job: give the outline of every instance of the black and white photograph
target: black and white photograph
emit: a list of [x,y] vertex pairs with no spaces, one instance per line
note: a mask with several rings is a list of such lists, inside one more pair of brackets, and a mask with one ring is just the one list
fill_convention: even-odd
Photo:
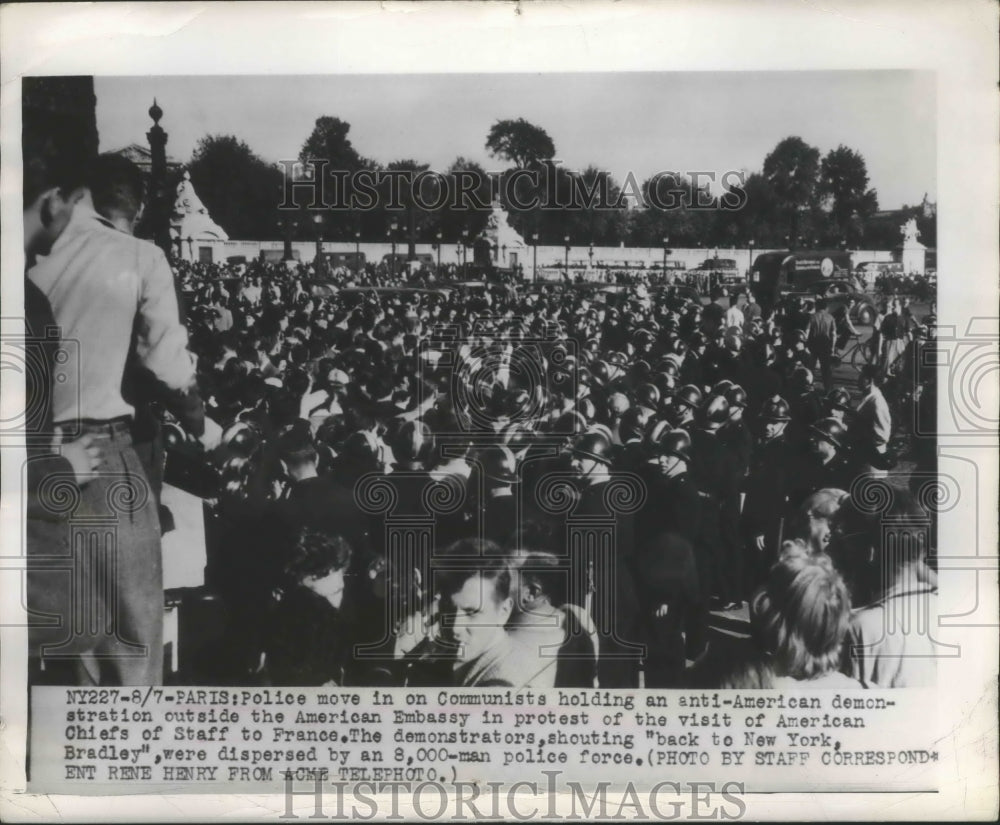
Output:
[[[20,511],[4,510],[4,632],[17,631],[17,685],[30,715],[22,778],[41,793],[168,792],[284,792],[270,814],[319,811],[321,782],[541,780],[543,767],[645,790],[631,817],[663,819],[649,788],[664,779],[709,780],[714,816],[752,817],[739,791],[941,791],[939,747],[952,723],[931,719],[973,651],[955,628],[988,630],[977,670],[995,710],[996,622],[996,582],[995,492],[998,378],[996,244],[974,269],[948,265],[970,211],[995,216],[995,201],[956,200],[947,94],[933,65],[648,68],[489,66],[289,71],[190,68],[179,53],[168,71],[132,56],[104,71],[4,70],[4,83],[16,85],[18,163],[4,161],[4,210],[23,226],[23,249],[4,233],[4,500],[16,484]],[[675,816],[699,818],[698,789],[678,782]],[[973,807],[936,816],[989,816],[996,778]],[[12,213],[8,166],[21,178],[23,216]],[[995,718],[982,755],[996,765]]]
[[[87,548],[72,560],[90,612],[82,626],[38,621],[31,671],[35,684],[521,687],[934,687],[934,640],[913,626],[879,637],[890,601],[935,616],[936,225],[934,88],[928,73],[848,73],[389,77],[325,78],[24,78],[25,226],[27,299],[44,306],[32,330],[59,328],[78,353],[29,397],[74,469],[79,496],[64,498],[70,475],[44,470],[26,537],[49,570],[29,569],[28,614],[42,616],[73,606],[68,576],[50,562],[67,543]],[[623,146],[617,129],[586,128],[597,107],[612,125],[658,101],[658,113],[639,126],[636,151]],[[86,515],[117,517],[113,546],[99,544],[104,524],[83,536],[74,523]],[[445,127],[432,112],[479,92]],[[893,113],[874,122],[860,96]],[[898,536],[881,533],[887,517],[899,519]],[[698,126],[674,133],[679,113]]]

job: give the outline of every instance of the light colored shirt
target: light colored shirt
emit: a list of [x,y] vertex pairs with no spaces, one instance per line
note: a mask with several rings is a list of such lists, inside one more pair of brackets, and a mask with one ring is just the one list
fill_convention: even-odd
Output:
[[519,688],[524,686],[528,676],[535,674],[525,674],[523,668],[526,651],[521,645],[515,642],[506,631],[498,635],[497,642],[471,661],[458,663],[453,672],[455,685],[465,687],[493,687],[506,686]]
[[895,584],[877,603],[854,612],[848,638],[851,674],[867,688],[931,687],[936,685],[936,658],[941,653],[932,635],[938,621],[937,590],[914,580]]
[[724,325],[727,329],[735,326],[741,328],[744,326],[745,320],[744,313],[737,306],[733,305],[726,310],[724,317]]
[[860,403],[857,409],[858,422],[869,428],[869,432],[864,435],[871,437],[873,443],[878,452],[883,452],[887,446],[892,436],[891,415],[888,403],[879,389],[873,385],[868,394]]
[[52,401],[54,422],[78,419],[107,420],[135,413],[121,396],[122,381],[135,323],[137,333],[136,350],[140,362],[171,390],[186,390],[195,384],[195,363],[187,348],[187,331],[180,323],[172,272],[162,251],[155,245],[118,231],[84,200],[76,206],[72,218],[47,257],[40,257],[27,276],[47,296],[64,340],[77,342],[78,355],[61,368],[66,380],[53,384]]

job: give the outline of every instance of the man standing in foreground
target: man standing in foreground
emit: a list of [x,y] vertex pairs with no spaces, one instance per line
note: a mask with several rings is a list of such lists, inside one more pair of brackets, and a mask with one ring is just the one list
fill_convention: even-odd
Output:
[[132,445],[131,427],[135,410],[122,399],[122,382],[134,327],[136,357],[166,388],[186,414],[182,424],[199,438],[205,434],[204,409],[196,398],[194,361],[187,349],[187,333],[179,321],[172,273],[163,253],[152,244],[128,236],[94,211],[89,192],[85,192],[47,257],[40,257],[27,276],[47,297],[64,338],[78,342],[80,359],[67,365],[64,382],[53,385],[52,418],[64,433],[90,433],[105,455],[92,481],[84,487],[74,515],[110,521],[112,537],[109,542],[106,527],[92,530],[85,537],[98,559],[93,575],[109,583],[107,615],[91,626],[93,658],[88,667],[90,679],[100,684],[159,684],[162,680],[163,591],[159,520],[147,477]]
[[457,650],[453,673],[453,685],[465,687],[521,687],[528,681],[533,669],[527,649],[515,643],[505,628],[513,609],[510,568],[495,544],[473,540],[458,542],[450,546],[439,556],[443,566],[434,571],[435,587],[440,596],[440,603],[446,631]]
[[809,349],[812,355],[819,363],[821,375],[825,391],[832,389],[832,381],[833,359],[836,351],[837,329],[836,323],[832,315],[827,311],[827,303],[825,299],[818,299],[816,306],[816,311],[810,318],[807,330]]

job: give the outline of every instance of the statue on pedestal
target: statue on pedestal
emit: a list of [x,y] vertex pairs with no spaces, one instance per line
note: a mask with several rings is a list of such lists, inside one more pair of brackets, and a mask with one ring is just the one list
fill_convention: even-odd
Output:
[[170,231],[173,241],[180,244],[181,257],[193,256],[193,249],[185,249],[185,242],[211,240],[228,240],[228,235],[209,215],[207,210],[195,191],[190,178],[190,172],[185,170],[181,181],[177,186],[175,199],[170,224]]
[[917,239],[920,233],[917,227],[916,217],[912,217],[899,228],[903,237],[903,241],[900,251],[900,261],[906,274],[913,275],[921,275],[925,274],[926,247]]
[[512,260],[516,261],[518,251],[526,249],[526,245],[522,237],[510,226],[507,214],[498,199],[494,199],[492,203],[492,210],[482,235],[489,244],[499,266],[506,267]]
[[917,224],[916,218],[911,217],[907,222],[899,228],[903,236],[903,247],[911,247],[918,244],[917,240],[920,234]]

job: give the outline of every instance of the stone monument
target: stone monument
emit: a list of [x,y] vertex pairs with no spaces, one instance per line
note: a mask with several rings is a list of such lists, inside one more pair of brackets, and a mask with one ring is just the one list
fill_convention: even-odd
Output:
[[191,260],[195,257],[193,247],[195,241],[221,241],[228,240],[228,235],[209,215],[207,209],[198,196],[191,182],[189,170],[185,170],[182,179],[176,188],[176,194],[170,224],[170,234],[173,242],[179,246],[181,259]]
[[510,226],[507,214],[498,199],[493,199],[492,210],[482,235],[490,244],[495,264],[502,268],[513,266],[520,262],[522,254],[526,252],[527,246],[523,238]]
[[916,218],[911,217],[900,229],[903,239],[900,258],[904,274],[912,274],[925,275],[925,267],[926,247],[917,240],[919,233]]

